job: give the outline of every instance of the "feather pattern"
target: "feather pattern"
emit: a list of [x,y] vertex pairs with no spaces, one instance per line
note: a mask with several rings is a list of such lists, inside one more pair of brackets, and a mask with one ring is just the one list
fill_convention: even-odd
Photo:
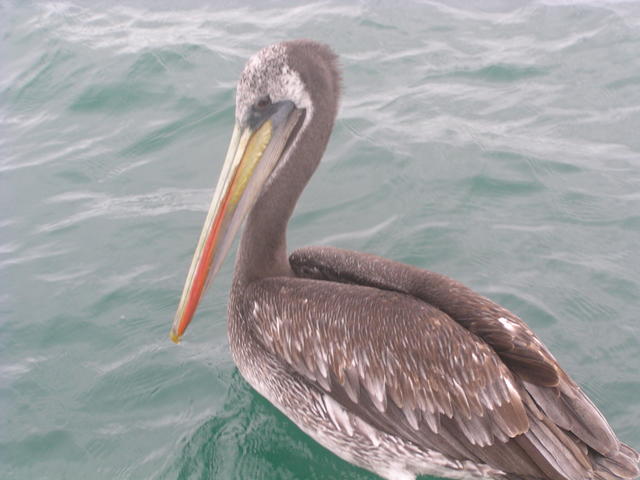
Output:
[[[515,379],[497,355],[483,342],[438,310],[407,295],[358,286],[339,286],[335,283],[298,279],[280,278],[276,280],[265,279],[250,286],[260,290],[254,293],[266,307],[259,310],[270,315],[255,315],[256,331],[262,332],[266,347],[276,355],[285,359],[295,370],[327,392],[339,389],[353,405],[370,405],[370,415],[401,415],[404,428],[418,430],[421,423],[437,425],[441,416],[452,419],[472,444],[484,445],[522,433],[530,425],[519,393],[514,386]],[[272,323],[272,315],[281,320]]]
[[[289,258],[297,278],[264,279],[255,285],[262,293],[253,292],[285,321],[285,329],[267,348],[283,358],[290,358],[292,345],[301,345],[313,362],[302,365],[295,361],[289,365],[313,382],[322,377],[317,386],[378,429],[399,436],[426,448],[437,448],[456,459],[470,459],[533,478],[568,479],[604,478],[616,471],[621,479],[637,476],[637,453],[619,442],[604,417],[564,371],[543,344],[519,317],[448,277],[370,255],[327,247],[310,247],[294,252]],[[269,318],[256,319],[256,328],[271,336]],[[278,295],[268,298],[275,287],[268,282],[278,282]]]

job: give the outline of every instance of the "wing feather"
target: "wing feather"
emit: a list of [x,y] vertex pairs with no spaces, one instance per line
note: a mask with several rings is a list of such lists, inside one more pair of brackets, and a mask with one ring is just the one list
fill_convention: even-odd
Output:
[[364,419],[379,417],[385,430],[419,443],[421,438],[417,432],[428,429],[431,434],[440,434],[442,418],[451,419],[470,445],[484,446],[507,440],[529,429],[529,421],[514,377],[495,353],[483,342],[439,310],[405,294],[352,285],[290,278],[274,280],[268,279],[251,284],[260,291],[251,295],[267,306],[256,311],[254,320],[265,346],[310,382],[348,406],[365,412]]
[[446,313],[459,324],[486,342],[523,384],[538,405],[556,424],[570,432],[602,455],[613,455],[620,447],[619,441],[603,416],[577,385],[562,369],[553,356],[523,321],[511,312],[446,276],[375,256],[328,247],[309,247],[294,252],[289,259],[293,268],[298,275],[370,286],[382,289],[402,292],[424,301]]

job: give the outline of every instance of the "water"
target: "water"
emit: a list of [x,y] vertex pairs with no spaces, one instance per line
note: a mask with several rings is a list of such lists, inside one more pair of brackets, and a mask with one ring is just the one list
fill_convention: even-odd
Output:
[[226,299],[232,273],[232,258],[226,263],[179,348],[168,342],[168,331],[232,127],[234,83],[247,57],[269,42],[302,36],[328,41],[343,59],[345,95],[327,155],[299,204],[290,226],[289,245],[328,244],[373,253],[449,274],[523,316],[607,416],[622,440],[640,448],[640,253],[640,4],[615,2],[490,2],[481,10],[461,3],[322,2],[291,8],[277,1],[244,6],[190,2],[178,9],[169,3],[135,2],[119,6],[106,2],[5,2],[1,4],[0,147],[0,312],[0,477],[7,479],[176,479],[374,479],[373,475],[344,463],[309,439],[241,379],[231,361],[226,334]]

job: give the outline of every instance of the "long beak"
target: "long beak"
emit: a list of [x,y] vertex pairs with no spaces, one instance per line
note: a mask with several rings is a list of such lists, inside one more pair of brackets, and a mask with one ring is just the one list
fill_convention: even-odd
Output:
[[267,179],[285,150],[289,138],[301,119],[302,110],[290,107],[268,119],[257,130],[252,130],[248,127],[242,128],[236,123],[223,167],[188,274],[175,318],[170,333],[171,340],[178,344],[194,314],[207,283],[219,270],[236,234],[254,203]]

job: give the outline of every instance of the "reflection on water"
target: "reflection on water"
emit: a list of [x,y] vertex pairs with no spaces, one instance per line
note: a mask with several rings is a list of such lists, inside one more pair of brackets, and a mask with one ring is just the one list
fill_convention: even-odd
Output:
[[338,459],[304,434],[289,420],[250,387],[234,369],[224,404],[214,417],[207,420],[184,440],[181,453],[171,467],[163,473],[162,478],[197,479],[225,478],[302,479],[336,478],[354,480],[378,478]]

